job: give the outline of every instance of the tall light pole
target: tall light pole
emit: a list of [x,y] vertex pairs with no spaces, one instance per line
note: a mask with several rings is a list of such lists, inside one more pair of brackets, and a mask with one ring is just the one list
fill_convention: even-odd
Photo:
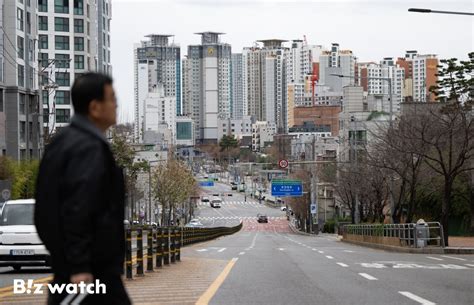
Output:
[[442,11],[434,10],[423,8],[410,8],[409,7],[408,12],[423,13],[429,13],[446,14],[465,15],[470,16],[474,16],[474,13],[466,12],[447,11]]

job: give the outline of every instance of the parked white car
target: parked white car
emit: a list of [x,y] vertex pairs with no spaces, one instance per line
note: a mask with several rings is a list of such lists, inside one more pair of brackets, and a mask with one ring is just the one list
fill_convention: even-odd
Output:
[[30,199],[17,200],[7,201],[4,206],[0,218],[0,266],[11,266],[16,270],[20,270],[22,266],[44,266],[49,264],[49,253],[38,236],[34,222],[34,212],[35,200]]
[[199,221],[201,220],[196,219],[192,219],[185,227],[201,227],[204,225]]

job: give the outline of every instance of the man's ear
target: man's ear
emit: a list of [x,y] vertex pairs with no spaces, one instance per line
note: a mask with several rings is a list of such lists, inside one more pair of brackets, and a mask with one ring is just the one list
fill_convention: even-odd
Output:
[[100,108],[99,102],[96,100],[92,100],[89,104],[88,113],[91,117],[95,118],[99,116],[99,110],[100,112],[99,106]]

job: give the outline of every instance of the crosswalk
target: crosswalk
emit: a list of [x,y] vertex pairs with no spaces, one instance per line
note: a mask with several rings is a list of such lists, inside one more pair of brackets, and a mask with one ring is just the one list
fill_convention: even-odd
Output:
[[[256,201],[224,201],[220,204],[223,206],[229,205],[238,206],[248,206],[259,207],[263,207],[264,205],[259,203]],[[206,206],[209,207],[210,205],[210,203],[206,202],[199,202],[197,203],[198,207],[202,207]]]
[[[204,216],[197,216],[196,218],[200,220],[211,220],[209,221],[216,220],[240,220],[244,221],[249,220],[256,220],[259,218],[255,216],[212,216],[208,217]],[[277,216],[275,217],[268,217],[268,219],[269,221],[286,220],[286,217],[281,217]]]

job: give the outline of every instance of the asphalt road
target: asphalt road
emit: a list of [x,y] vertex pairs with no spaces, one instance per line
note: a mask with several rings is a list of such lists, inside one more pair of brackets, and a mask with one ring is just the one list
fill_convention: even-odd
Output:
[[274,227],[272,230],[244,230],[234,235],[225,237],[194,249],[184,249],[183,256],[201,257],[210,259],[237,260],[209,304],[286,304],[426,304],[474,304],[474,256],[404,254],[387,252],[346,244],[329,235],[314,237],[291,233]]

